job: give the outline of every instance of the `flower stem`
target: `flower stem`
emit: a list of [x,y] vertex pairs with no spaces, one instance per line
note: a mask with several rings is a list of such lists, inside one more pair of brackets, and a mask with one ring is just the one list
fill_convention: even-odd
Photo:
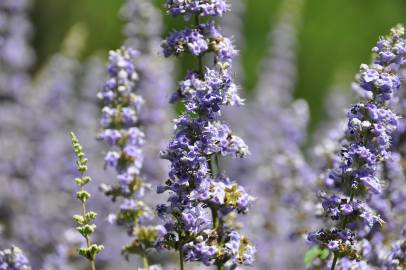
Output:
[[334,253],[334,257],[331,268],[330,270],[335,270],[336,264],[338,260],[338,256],[335,254]]
[[[86,214],[87,213],[86,208],[85,202],[82,202],[82,214],[84,218]],[[95,270],[95,266],[94,259],[92,258],[89,259],[90,263],[90,266],[91,270]],[[90,239],[88,235],[85,236],[85,237],[87,248],[90,248]],[[81,190],[82,191],[84,191],[84,187],[82,185]],[[81,176],[82,178],[84,177],[84,173],[83,172]]]
[[219,219],[217,209],[213,208],[211,208],[213,223],[213,229],[216,229],[214,230],[218,229],[219,225]]
[[180,270],[184,270],[184,258],[183,251],[183,247],[182,245],[179,249],[179,256]]
[[146,255],[146,254],[143,253],[141,256],[143,261],[143,266],[145,270],[148,270],[149,269],[149,265],[148,258]]

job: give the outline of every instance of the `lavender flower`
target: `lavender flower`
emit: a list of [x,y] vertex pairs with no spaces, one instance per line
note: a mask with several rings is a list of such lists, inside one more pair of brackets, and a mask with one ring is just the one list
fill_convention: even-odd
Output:
[[193,15],[204,16],[222,16],[226,12],[230,10],[229,4],[224,0],[199,0],[193,1],[171,0],[167,0],[165,6],[170,14],[173,16],[184,16],[185,18],[189,18]]
[[359,85],[367,93],[364,100],[352,105],[348,113],[348,122],[346,134],[347,138],[342,146],[339,165],[332,169],[328,175],[333,187],[337,190],[337,194],[326,197],[322,195],[325,214],[330,217],[336,225],[332,227],[310,233],[308,237],[309,241],[318,244],[323,248],[330,246],[330,241],[338,241],[340,248],[332,251],[334,258],[330,269],[334,269],[339,258],[360,259],[360,255],[357,246],[362,235],[366,233],[376,224],[382,223],[382,219],[364,205],[359,212],[348,214],[347,208],[342,205],[364,203],[365,194],[369,192],[376,193],[381,192],[381,185],[377,175],[377,166],[389,156],[388,150],[391,145],[391,138],[397,126],[397,116],[386,106],[400,86],[400,81],[397,75],[399,65],[403,63],[406,52],[403,27],[399,26],[392,29],[389,37],[380,39],[373,50],[374,57],[371,65],[361,65],[360,73],[357,77]]
[[167,57],[174,55],[176,56],[185,52],[189,53],[195,56],[199,56],[209,52],[215,52],[217,61],[230,61],[237,53],[230,39],[223,36],[222,35],[215,25],[215,22],[208,22],[210,23],[196,25],[196,28],[172,32],[168,38],[162,44],[164,56]]
[[[193,28],[174,32],[161,44],[166,57],[188,53],[197,56],[199,65],[197,70],[188,72],[184,80],[179,83],[179,89],[171,98],[172,102],[181,101],[185,106],[186,112],[175,120],[175,134],[168,146],[162,153],[162,158],[167,159],[172,163],[168,179],[163,186],[158,187],[158,193],[169,192],[168,204],[158,205],[158,213],[165,221],[165,233],[159,243],[160,247],[178,251],[180,256],[180,267],[184,270],[184,261],[197,261],[207,265],[216,265],[219,270],[227,263],[233,266],[252,263],[255,250],[248,239],[237,231],[234,226],[226,224],[226,220],[234,213],[246,213],[253,198],[247,193],[243,187],[232,181],[222,173],[218,165],[219,156],[245,157],[248,153],[248,149],[242,139],[233,134],[229,127],[220,120],[222,106],[242,106],[242,100],[237,94],[237,88],[231,77],[231,60],[237,54],[229,38],[224,37],[213,22],[200,24],[200,16],[219,16],[229,8],[223,1],[199,1],[168,1],[166,5],[168,12],[175,16],[195,17],[195,24]],[[203,56],[210,52],[215,53],[215,67],[202,67]]]
[[403,135],[404,131],[403,126],[403,116],[405,113],[402,103],[405,94],[402,86],[398,96],[392,100],[391,105],[394,109],[396,113],[400,115],[398,123],[398,129],[392,139],[391,153],[389,158],[383,162],[378,171],[380,177],[386,180],[386,184],[380,194],[371,194],[367,199],[372,208],[378,213],[386,223],[384,227],[380,230],[373,228],[367,236],[371,240],[362,244],[362,253],[369,265],[380,267],[388,264],[388,257],[390,257],[392,246],[399,245],[399,232],[404,230],[405,218],[406,210],[405,206],[406,192],[404,183],[405,177],[402,164],[403,162]]
[[144,143],[144,133],[137,126],[140,110],[143,102],[142,98],[134,93],[138,76],[134,69],[133,60],[136,55],[135,50],[122,48],[120,51],[110,53],[110,64],[108,68],[111,78],[107,81],[102,90],[98,95],[105,105],[102,109],[101,126],[105,129],[99,134],[100,139],[104,141],[113,148],[105,156],[106,165],[117,170],[120,183],[116,191],[111,190],[113,196],[120,194],[130,194],[140,187],[137,183],[137,176],[139,175],[143,160],[143,156],[140,148]]
[[154,247],[158,238],[164,229],[160,226],[152,226],[153,211],[142,201],[136,199],[137,195],[142,197],[145,189],[150,187],[141,177],[141,170],[143,163],[143,156],[144,134],[140,126],[140,111],[144,102],[142,98],[136,94],[138,78],[134,63],[136,62],[137,52],[132,49],[123,48],[119,50],[110,52],[110,62],[108,69],[110,77],[98,95],[103,102],[102,117],[100,122],[103,129],[98,137],[109,145],[110,149],[105,158],[106,165],[113,168],[117,172],[118,185],[112,186],[102,185],[103,191],[115,201],[119,197],[123,197],[118,214],[109,215],[110,222],[126,228],[128,235],[134,238],[132,242],[122,248],[122,252],[128,258],[129,254],[139,254],[143,259],[145,269],[149,269],[147,255],[150,249]]
[[13,246],[9,249],[1,250],[0,253],[0,269],[3,270],[31,270],[28,259],[27,258],[19,248]]

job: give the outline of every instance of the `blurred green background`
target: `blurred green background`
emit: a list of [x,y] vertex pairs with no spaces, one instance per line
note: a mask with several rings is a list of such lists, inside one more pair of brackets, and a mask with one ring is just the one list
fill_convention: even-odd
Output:
[[[309,102],[312,115],[311,129],[323,117],[322,104],[327,89],[334,83],[338,83],[350,89],[350,84],[361,62],[368,62],[370,57],[370,50],[379,36],[387,33],[394,24],[406,22],[406,0],[307,0],[305,4],[303,24],[300,31],[299,60],[299,79],[296,91],[296,96],[305,98]],[[84,57],[95,52],[101,52],[107,55],[107,50],[119,47],[122,41],[121,24],[118,14],[122,1],[118,0],[36,0],[33,9],[32,16],[36,30],[34,44],[38,57],[37,69],[52,54],[58,51],[62,41],[71,26],[76,22],[80,21],[87,24],[89,31],[89,36]],[[265,55],[267,47],[266,41],[268,33],[271,29],[276,17],[281,0],[246,0],[248,9],[244,19],[244,34],[246,46],[241,51],[245,73],[244,90],[251,91],[255,88],[261,58]],[[173,20],[168,16],[165,21],[167,30],[174,30]],[[162,7],[163,0],[157,0],[157,5]]]

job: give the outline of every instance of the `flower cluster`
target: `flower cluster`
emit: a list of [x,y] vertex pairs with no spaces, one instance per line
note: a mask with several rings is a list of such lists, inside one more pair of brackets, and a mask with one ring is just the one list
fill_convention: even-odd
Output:
[[1,250],[0,253],[0,269],[3,270],[31,270],[28,259],[27,258],[19,248],[15,247],[11,247],[10,249]]
[[337,190],[337,195],[331,196],[329,200],[324,200],[326,215],[336,222],[336,226],[309,234],[309,240],[333,251],[334,257],[332,268],[333,270],[338,259],[344,257],[352,259],[361,258],[357,247],[359,238],[368,233],[375,224],[382,221],[364,207],[357,208],[355,214],[364,224],[359,226],[355,225],[354,202],[359,206],[359,200],[363,200],[368,192],[378,193],[382,190],[377,170],[380,163],[389,157],[389,148],[391,144],[391,138],[397,126],[397,117],[387,105],[401,85],[397,74],[399,65],[405,62],[406,50],[406,44],[403,27],[399,26],[392,29],[389,37],[380,39],[373,49],[374,57],[371,65],[361,65],[360,72],[357,77],[360,88],[366,93],[363,100],[351,106],[348,113],[348,121],[346,133],[346,139],[343,143],[340,155],[340,162],[328,173],[327,185]]
[[203,24],[198,24],[195,28],[172,32],[168,38],[162,44],[164,56],[168,57],[172,55],[176,56],[186,52],[195,56],[199,56],[209,52],[214,52],[216,55],[216,60],[222,62],[231,60],[237,53],[237,52],[229,38],[223,36],[215,24],[214,22]]
[[340,197],[337,195],[332,195],[328,197],[324,194],[322,194],[322,206],[326,214],[328,214],[332,220],[341,220],[345,218],[347,223],[352,223],[356,224],[358,220],[356,219],[362,219],[362,226],[372,227],[372,226],[377,223],[384,224],[383,220],[372,211],[369,206],[365,204],[365,202],[358,200],[354,200],[350,201],[344,196]]
[[167,0],[165,6],[170,14],[173,16],[184,16],[185,18],[189,18],[193,15],[208,16],[221,16],[225,13],[230,10],[229,4],[227,4],[226,0],[197,0],[193,1],[173,0]]
[[[138,78],[134,63],[138,53],[131,48],[123,48],[119,50],[110,52],[110,62],[108,68],[109,78],[98,95],[104,104],[100,123],[103,128],[98,137],[111,147],[105,157],[106,165],[116,171],[119,184],[114,186],[102,185],[102,190],[115,201],[119,197],[123,197],[119,212],[109,217],[110,221],[126,228],[129,236],[136,238],[123,248],[123,254],[127,256],[132,253],[138,254],[145,258],[149,249],[154,247],[156,240],[162,233],[163,228],[159,226],[148,226],[153,218],[153,213],[143,201],[136,201],[135,196],[142,196],[149,185],[141,179],[141,170],[143,163],[143,156],[144,134],[140,127],[140,111],[144,102],[142,98],[136,94]],[[148,267],[147,262],[144,267]]]
[[206,68],[202,80],[198,72],[189,72],[186,76],[185,80],[180,83],[178,92],[173,95],[171,100],[174,102],[183,99],[185,100],[186,110],[191,113],[204,114],[213,119],[220,116],[221,106],[238,106],[243,105],[243,100],[238,95],[237,90],[237,86],[234,84],[227,64],[222,65],[218,63],[218,68]]
[[137,127],[139,118],[139,112],[144,101],[142,98],[134,93],[138,76],[134,68],[133,62],[137,52],[131,49],[122,48],[121,50],[110,52],[110,63],[108,69],[110,77],[102,89],[98,94],[104,105],[100,123],[103,129],[99,134],[99,138],[113,148],[105,156],[106,166],[114,168],[117,172],[120,185],[116,188],[111,190],[114,197],[116,192],[126,194],[130,194],[136,190],[144,187],[139,186],[141,182],[138,176],[142,167],[143,157],[141,148],[144,143],[144,133]]
[[[369,265],[378,267],[390,264],[393,259],[393,255],[399,247],[399,233],[401,230],[404,235],[404,229],[406,210],[405,204],[406,198],[406,190],[404,185],[405,177],[403,166],[403,160],[404,146],[403,137],[404,135],[403,120],[405,113],[403,102],[405,95],[405,88],[403,85],[397,95],[398,99],[394,99],[390,102],[396,113],[400,116],[398,122],[398,128],[395,135],[392,139],[391,151],[390,155],[379,168],[379,173],[381,178],[386,180],[382,192],[378,194],[372,194],[367,198],[370,205],[382,218],[386,224],[380,231],[376,228],[371,230],[367,237],[372,240],[362,242],[362,253]],[[392,266],[396,265],[395,259]]]
[[[220,120],[222,106],[241,106],[243,102],[237,93],[237,87],[233,82],[231,74],[231,60],[237,54],[230,39],[224,37],[214,23],[199,24],[200,16],[220,16],[228,6],[222,1],[180,1],[168,1],[166,6],[169,12],[176,16],[185,15],[195,15],[196,26],[173,33],[161,44],[166,57],[188,53],[198,57],[199,67],[194,71],[188,72],[184,80],[179,83],[179,89],[171,98],[172,102],[181,101],[184,105],[187,111],[175,120],[175,135],[161,155],[171,162],[169,178],[163,186],[158,187],[158,193],[169,191],[168,203],[158,205],[158,213],[165,221],[166,234],[161,238],[159,245],[164,248],[178,250],[180,257],[181,269],[183,269],[183,261],[199,261],[206,265],[215,265],[222,270],[227,262],[231,265],[252,264],[255,249],[248,239],[235,230],[234,226],[227,224],[226,220],[233,213],[246,213],[253,199],[244,188],[224,175],[219,167],[219,158],[229,156],[242,158],[247,156],[248,148],[241,138],[235,135],[227,125]],[[215,56],[215,67],[202,67],[203,57],[211,51]],[[221,5],[223,9],[217,9]]]

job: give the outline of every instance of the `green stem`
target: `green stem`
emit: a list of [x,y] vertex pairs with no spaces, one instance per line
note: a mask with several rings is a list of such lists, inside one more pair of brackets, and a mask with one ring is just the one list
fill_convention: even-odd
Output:
[[143,261],[143,266],[145,270],[148,270],[149,269],[149,265],[148,258],[146,255],[146,254],[143,253],[141,256]]
[[[86,206],[84,202],[82,202],[82,214],[84,218],[87,212],[86,210]],[[91,270],[95,270],[95,266],[94,259],[89,259],[90,263],[90,266]],[[91,245],[89,236],[87,236],[85,237],[87,248],[90,248],[90,244]],[[84,191],[83,185],[81,188],[81,191]],[[82,173],[81,178],[82,176],[82,180],[84,176],[84,173]]]
[[183,250],[183,246],[180,246],[179,251],[179,256],[180,270],[184,270],[184,259]]
[[219,225],[219,219],[217,209],[213,208],[211,208],[213,223],[213,227],[215,230],[218,229]]
[[225,268],[223,264],[219,264],[218,266],[217,264],[217,269],[220,270],[224,270]]
[[209,163],[210,161],[210,171],[213,177],[215,177],[219,172],[219,168],[217,156],[218,155],[215,154],[211,155],[210,159]]

